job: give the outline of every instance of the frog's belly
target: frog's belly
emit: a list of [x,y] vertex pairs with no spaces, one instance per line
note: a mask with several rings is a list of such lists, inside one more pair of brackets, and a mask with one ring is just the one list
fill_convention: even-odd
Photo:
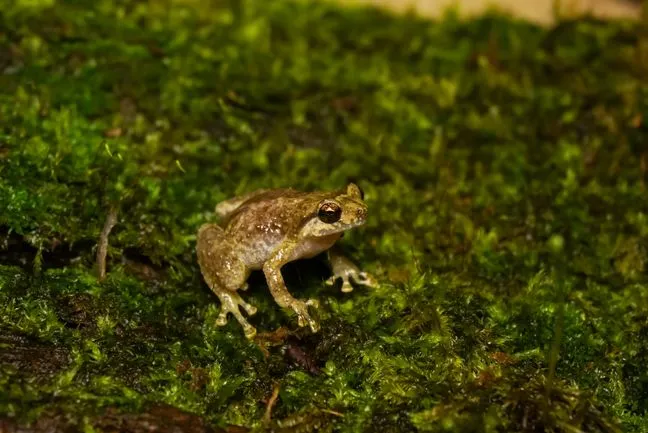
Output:
[[[287,263],[295,260],[311,258],[329,249],[341,236],[341,233],[327,236],[314,238],[309,238],[300,240],[299,245],[292,251],[285,261]],[[263,265],[278,248],[280,248],[281,242],[273,242],[273,239],[267,239],[266,241],[258,242],[248,246],[245,259],[247,267],[254,270],[261,269]]]

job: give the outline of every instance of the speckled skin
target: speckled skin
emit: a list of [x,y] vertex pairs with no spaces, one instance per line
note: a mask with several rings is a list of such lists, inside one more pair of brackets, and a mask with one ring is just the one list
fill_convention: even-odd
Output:
[[[348,260],[331,248],[346,230],[364,224],[368,212],[360,189],[354,184],[349,184],[344,190],[325,192],[302,192],[290,189],[262,190],[219,203],[216,207],[216,213],[221,219],[220,225],[206,224],[199,229],[197,240],[197,257],[204,279],[219,298],[222,305],[217,324],[221,326],[227,323],[227,314],[232,313],[244,329],[247,338],[253,338],[257,330],[241,315],[240,306],[251,316],[257,309],[244,301],[236,291],[247,289],[246,280],[252,270],[262,269],[274,299],[282,308],[290,308],[297,314],[299,326],[309,325],[313,332],[317,332],[319,325],[309,316],[308,306],[318,306],[316,300],[310,299],[305,301],[296,299],[287,291],[281,272],[282,266],[294,260],[313,257],[328,250],[333,274],[327,283],[332,284],[340,278],[343,282],[342,291],[347,292],[352,290],[349,278],[363,285],[374,285],[374,280]],[[335,213],[335,217],[322,217],[322,209]]]

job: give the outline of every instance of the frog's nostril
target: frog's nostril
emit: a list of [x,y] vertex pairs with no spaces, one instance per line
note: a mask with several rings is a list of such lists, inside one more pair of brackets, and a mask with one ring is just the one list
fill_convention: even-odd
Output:
[[361,209],[357,209],[356,214],[359,219],[365,219],[367,215],[367,210],[365,209],[359,208]]

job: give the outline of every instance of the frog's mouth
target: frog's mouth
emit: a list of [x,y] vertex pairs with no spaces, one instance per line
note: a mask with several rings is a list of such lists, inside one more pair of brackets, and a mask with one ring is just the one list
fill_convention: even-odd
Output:
[[337,222],[329,225],[330,229],[324,231],[321,235],[325,236],[333,234],[342,233],[353,228],[361,226],[365,224],[366,220],[364,219],[360,219],[350,223]]

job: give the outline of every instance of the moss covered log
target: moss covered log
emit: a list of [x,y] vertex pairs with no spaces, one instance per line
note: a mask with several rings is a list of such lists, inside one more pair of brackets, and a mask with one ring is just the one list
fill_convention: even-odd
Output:
[[[343,9],[316,1],[0,0],[0,430],[140,431],[156,424],[185,431],[461,431],[648,432],[648,30],[641,24],[580,19],[544,29],[497,14],[463,22],[451,15],[438,22],[366,9]],[[295,319],[275,305],[261,276],[253,275],[247,299],[260,310],[252,320],[261,335],[248,342],[235,322],[216,328],[219,303],[203,282],[194,255],[196,228],[212,219],[217,201],[259,188],[333,189],[352,179],[365,190],[370,215],[367,225],[348,234],[342,243],[361,266],[379,277],[381,287],[344,294],[323,284],[328,270],[318,258],[288,265],[284,270],[289,289],[298,296],[320,298],[321,332],[294,329]],[[106,277],[101,281],[96,257],[106,254]],[[100,242],[101,232],[112,224],[107,243]]]

